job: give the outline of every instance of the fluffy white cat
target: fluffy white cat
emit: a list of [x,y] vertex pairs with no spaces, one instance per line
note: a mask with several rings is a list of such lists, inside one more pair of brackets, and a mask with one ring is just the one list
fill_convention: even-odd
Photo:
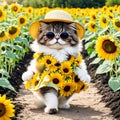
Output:
[[[67,61],[68,59],[68,55],[71,55],[76,57],[82,50],[82,43],[79,39],[75,31],[75,27],[74,23],[68,24],[60,22],[55,22],[51,23],[41,23],[41,28],[40,30],[41,32],[37,39],[30,45],[31,50],[32,50],[36,53],[42,52],[45,55],[50,55],[56,59],[59,62]],[[72,96],[67,97],[63,97],[59,95],[59,94],[55,89],[51,88],[43,87],[45,88],[41,88],[39,91],[35,92],[33,90],[33,93],[37,99],[37,103],[38,102],[40,106],[46,106],[44,110],[45,113],[49,113],[52,114],[57,113],[59,107],[60,108],[69,109],[70,107],[69,102],[69,98]],[[87,69],[84,60],[82,60],[81,64],[75,69],[74,73],[84,82],[90,82],[90,77],[87,71]],[[38,70],[36,67],[36,65],[37,59],[33,59],[28,67],[26,72],[23,73],[22,78],[25,84],[29,79],[33,78],[32,77]],[[73,26],[73,30],[72,28]]]

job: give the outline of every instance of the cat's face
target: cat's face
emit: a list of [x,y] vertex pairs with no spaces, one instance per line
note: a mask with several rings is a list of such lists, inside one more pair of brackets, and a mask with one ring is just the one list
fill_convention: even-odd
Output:
[[37,42],[42,45],[46,46],[53,49],[62,49],[68,46],[76,46],[78,44],[79,40],[77,36],[75,23],[69,23],[57,22],[53,22],[51,23],[41,23],[40,33],[38,37]]

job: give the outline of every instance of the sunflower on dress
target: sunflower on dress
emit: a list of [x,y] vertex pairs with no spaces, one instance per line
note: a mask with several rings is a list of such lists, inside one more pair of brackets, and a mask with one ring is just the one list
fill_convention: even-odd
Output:
[[36,67],[39,71],[39,72],[34,74],[32,79],[28,80],[25,84],[25,87],[30,90],[35,91],[36,91],[41,88],[46,86],[51,87],[57,90],[61,96],[69,96],[73,94],[75,92],[77,93],[86,89],[88,88],[86,87],[85,89],[85,83],[80,80],[77,75],[74,74],[74,70],[81,64],[82,60],[82,58],[81,54],[76,55],[76,57],[74,56],[69,55],[68,58],[68,60],[62,62],[58,62],[53,56],[49,55],[45,55],[42,53],[35,53],[33,56],[36,61]]

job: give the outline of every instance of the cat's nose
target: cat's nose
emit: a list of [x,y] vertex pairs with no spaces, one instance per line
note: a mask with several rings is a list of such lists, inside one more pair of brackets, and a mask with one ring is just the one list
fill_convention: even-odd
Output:
[[59,36],[56,36],[56,40],[60,39],[59,38]]

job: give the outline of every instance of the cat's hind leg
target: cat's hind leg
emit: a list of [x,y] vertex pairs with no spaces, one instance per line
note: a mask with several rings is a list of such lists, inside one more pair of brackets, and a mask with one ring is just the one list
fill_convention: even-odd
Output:
[[69,100],[70,102],[69,98],[65,97],[59,97],[59,108],[62,109],[70,109],[70,107]]
[[45,101],[44,100],[46,107],[44,110],[45,113],[54,114],[58,112],[58,100],[57,95],[53,92],[48,93],[50,92],[46,93],[45,93],[44,97]]

